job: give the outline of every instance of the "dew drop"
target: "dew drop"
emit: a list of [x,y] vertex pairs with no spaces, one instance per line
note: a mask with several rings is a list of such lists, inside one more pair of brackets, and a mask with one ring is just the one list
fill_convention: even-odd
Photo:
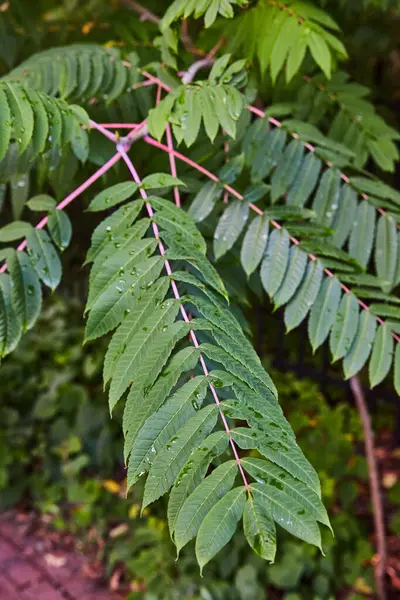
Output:
[[121,279],[118,283],[117,282],[116,289],[119,294],[121,294],[124,292],[126,284],[125,280]]

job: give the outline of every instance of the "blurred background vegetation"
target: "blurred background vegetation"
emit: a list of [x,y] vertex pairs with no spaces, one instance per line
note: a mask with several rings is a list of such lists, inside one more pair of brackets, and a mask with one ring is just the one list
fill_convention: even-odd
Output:
[[[367,465],[363,454],[362,431],[358,414],[336,383],[324,384],[325,394],[313,379],[270,369],[279,386],[281,403],[295,431],[302,449],[315,466],[321,479],[323,495],[332,518],[335,539],[328,533],[324,540],[325,558],[315,549],[291,538],[282,531],[277,561],[269,567],[250,550],[241,535],[206,568],[204,578],[200,578],[192,547],[187,548],[177,563],[164,514],[166,508],[161,501],[140,517],[140,490],[136,489],[125,498],[125,469],[121,461],[122,443],[118,411],[111,421],[101,380],[103,348],[98,345],[82,347],[83,307],[80,299],[60,296],[49,299],[38,326],[23,339],[18,351],[4,361],[1,369],[0,404],[0,509],[16,506],[19,511],[35,509],[48,525],[61,535],[74,534],[79,549],[85,553],[104,577],[110,578],[116,573],[118,588],[136,598],[150,600],[184,598],[255,600],[281,598],[288,600],[324,600],[346,597],[355,600],[373,596],[374,580],[371,563],[374,553],[372,522],[369,501]],[[392,467],[382,480],[390,490],[385,501],[389,522],[388,538],[400,534],[400,481]],[[393,427],[396,406],[390,402],[382,402],[374,422],[379,446],[390,448],[394,442]]]
[[[347,386],[331,365],[323,349],[314,356],[306,352],[302,329],[291,335],[289,346],[275,320],[262,317],[266,300],[255,280],[249,296],[238,272],[232,266],[232,257],[220,266],[231,279],[230,291],[248,322],[257,346],[278,387],[282,405],[304,452],[318,472],[336,536],[324,539],[325,559],[315,549],[280,532],[281,541],[275,565],[268,566],[249,550],[240,534],[205,570],[204,578],[200,578],[192,547],[187,548],[177,564],[161,501],[140,517],[139,488],[125,498],[125,470],[122,461],[122,435],[118,410],[110,421],[101,381],[102,357],[108,341],[83,347],[83,302],[87,272],[80,269],[93,225],[93,218],[77,218],[72,247],[65,254],[63,262],[66,277],[60,295],[47,298],[39,324],[22,341],[16,352],[2,363],[0,378],[0,509],[32,510],[61,536],[73,533],[78,546],[96,565],[101,564],[101,574],[134,599],[273,600],[326,600],[345,598],[352,600],[374,597],[373,557],[375,551],[368,482],[361,423]],[[137,51],[144,64],[156,56],[150,42],[157,30],[150,22],[144,27],[128,1],[39,0],[35,2],[12,1],[0,4],[0,71],[2,75],[37,50],[78,41],[106,43]],[[365,11],[361,0],[323,2],[341,25],[351,59],[345,66],[355,80],[371,87],[374,103],[392,126],[398,129],[400,118],[400,13],[397,2],[375,0]],[[400,468],[398,399],[389,386],[382,385],[368,395],[381,463],[391,568],[393,599],[400,593],[400,549],[395,537],[400,535]],[[58,199],[84,178],[89,166],[80,167],[72,155],[59,159],[51,180],[52,192]],[[13,186],[13,203],[0,212],[0,220],[5,221],[23,205],[28,191],[23,185]],[[92,143],[88,164],[101,164],[113,149],[101,143]],[[194,26],[192,35],[205,44],[205,36],[220,36],[219,30],[203,33]],[[168,2],[156,0],[144,4],[161,15]],[[390,183],[399,185],[399,170],[384,175]],[[139,160],[146,164],[149,151],[138,146]],[[35,181],[31,181],[31,194],[40,188],[40,168]],[[144,116],[147,112],[147,90],[141,90]],[[268,82],[265,83],[265,103],[272,100]],[[70,209],[81,216],[82,205]],[[118,179],[117,169],[110,178]]]

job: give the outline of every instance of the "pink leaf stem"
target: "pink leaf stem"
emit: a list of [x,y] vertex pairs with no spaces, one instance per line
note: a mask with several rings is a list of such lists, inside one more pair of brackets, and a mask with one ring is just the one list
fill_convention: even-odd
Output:
[[158,78],[145,71],[141,71],[141,74],[154,84],[159,86],[163,88],[166,92],[170,92],[173,90],[169,86],[164,83]]
[[139,128],[140,124],[118,123],[111,123],[107,124],[101,123],[103,124],[99,124],[102,128],[107,129],[134,129]]
[[94,121],[90,119],[90,124],[91,128],[95,128],[111,141],[115,142],[116,140],[116,135],[108,131],[108,129],[99,124],[98,124]]
[[[177,179],[177,172],[175,159],[174,152],[173,154],[174,149],[171,131],[171,127],[168,122],[166,129],[166,133],[167,143],[169,150],[169,156],[171,175]],[[179,187],[175,185],[174,190],[174,197],[176,206],[179,207],[181,206]]]
[[[173,150],[174,149],[170,123],[168,122],[166,126],[166,134],[168,149]],[[169,159],[171,175],[176,178],[177,177],[177,173],[175,159],[174,155],[170,151],[169,155]],[[176,206],[181,207],[179,188],[176,186],[174,186],[174,198]],[[159,103],[161,101],[162,89],[159,84],[157,88],[156,103],[156,107]]]
[[[99,169],[83,183],[70,194],[55,207],[59,210],[62,210],[105,173],[115,164],[116,164],[121,157],[120,153],[117,153],[110,159]],[[36,229],[42,229],[46,224],[49,218],[46,216],[36,225]],[[27,246],[26,239],[17,247],[17,251],[21,251]],[[0,273],[6,272],[7,266],[5,262],[0,269]]]

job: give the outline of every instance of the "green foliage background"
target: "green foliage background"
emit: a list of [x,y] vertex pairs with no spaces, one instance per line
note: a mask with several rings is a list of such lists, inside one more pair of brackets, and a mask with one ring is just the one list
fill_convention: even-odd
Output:
[[[87,552],[91,549],[90,533],[95,528],[106,545],[97,556],[104,558],[108,576],[116,565],[125,565],[124,581],[146,591],[131,598],[160,599],[188,598],[256,600],[265,598],[266,589],[283,591],[285,600],[337,598],[346,591],[353,590],[352,600],[363,598],[355,590],[373,589],[373,569],[367,565],[375,551],[368,539],[370,533],[370,515],[363,513],[367,483],[367,466],[358,450],[362,441],[361,428],[356,410],[342,401],[340,388],[329,387],[331,406],[313,381],[273,371],[275,381],[280,385],[282,405],[291,422],[306,455],[317,468],[336,537],[324,536],[325,559],[314,549],[282,532],[276,563],[269,567],[249,550],[241,533],[236,536],[234,544],[221,553],[200,578],[191,546],[185,550],[179,562],[175,562],[175,554],[166,523],[164,502],[160,501],[139,518],[141,490],[134,488],[127,501],[124,497],[125,470],[121,462],[120,411],[110,423],[101,381],[101,367],[104,348],[89,346],[82,349],[81,338],[83,327],[80,301],[58,297],[46,306],[36,329],[24,338],[19,353],[8,358],[3,365],[0,398],[1,429],[0,436],[0,502],[3,509],[18,502],[20,507],[32,506],[51,517],[51,526],[57,530],[76,533]],[[387,408],[375,424],[385,427],[392,414]]]
[[[3,116],[0,144],[0,219],[0,241],[5,244],[27,236],[31,260],[31,290],[37,304],[24,306],[12,337],[2,342],[2,355],[13,350],[22,332],[32,328],[43,304],[39,279],[53,291],[61,279],[60,253],[68,246],[71,235],[70,219],[53,206],[67,194],[114,154],[115,147],[94,130],[88,135],[80,126],[88,124],[86,111],[98,121],[137,122],[148,117],[150,133],[161,140],[169,121],[176,141],[187,145],[186,155],[219,176],[225,187],[206,183],[186,165],[179,165],[179,176],[191,201],[189,213],[195,219],[233,302],[233,310],[247,332],[260,326],[254,322],[250,305],[265,302],[265,290],[277,307],[286,304],[278,285],[293,285],[285,268],[299,260],[306,282],[284,312],[287,330],[297,327],[311,309],[308,336],[315,351],[327,337],[339,308],[340,284],[354,285],[353,306],[341,305],[353,327],[354,350],[330,336],[333,358],[343,358],[346,379],[360,370],[372,352],[368,381],[374,387],[385,378],[395,357],[394,384],[400,391],[400,351],[394,352],[393,334],[400,332],[397,289],[400,281],[398,162],[399,58],[398,54],[399,2],[387,0],[289,2],[226,0],[146,2],[146,8],[163,17],[160,29],[150,20],[140,20],[130,2],[43,0],[34,4],[19,0],[0,9],[0,106]],[[107,540],[105,558],[110,572],[117,562],[125,563],[128,577],[136,579],[145,599],[162,598],[167,585],[171,597],[232,598],[263,598],[266,587],[283,590],[285,600],[334,598],[347,591],[353,600],[373,586],[370,569],[365,567],[374,552],[367,540],[368,527],[350,512],[366,485],[366,466],[357,452],[361,438],[357,416],[335,391],[332,407],[314,384],[273,372],[283,407],[307,457],[317,470],[336,537],[323,536],[327,559],[282,533],[276,564],[269,568],[249,554],[241,532],[206,570],[206,580],[200,580],[190,549],[176,566],[160,501],[141,522],[137,518],[140,484],[127,504],[116,492],[123,478],[120,406],[110,423],[99,374],[105,350],[101,341],[81,349],[82,323],[76,316],[76,328],[69,327],[76,306],[62,301],[47,303],[40,321],[1,367],[2,384],[9,386],[2,400],[0,503],[6,507],[22,500],[53,516],[53,526],[84,534],[94,520]],[[74,229],[73,244],[62,257],[67,282],[87,281],[80,268],[97,215],[81,215],[95,194],[127,177],[120,163],[84,196],[82,205],[68,210]],[[233,59],[224,59],[201,81],[181,86],[175,71],[189,68],[194,59],[189,45],[195,40],[197,54],[203,56],[222,38]],[[143,177],[169,171],[168,158],[140,141],[135,146],[135,165]],[[139,67],[150,71],[175,90],[154,111],[152,92],[142,84]],[[282,120],[282,127],[271,129],[266,119],[252,122],[243,108],[248,101],[267,107],[266,118]],[[27,257],[7,249],[2,252],[14,282]],[[3,313],[12,314],[17,288],[3,284]],[[264,217],[255,217],[246,232],[249,202],[265,204]],[[35,232],[36,212],[49,213],[49,235]],[[230,184],[241,191],[227,208],[221,203]],[[191,41],[182,44],[181,17],[188,18]],[[342,209],[334,221],[328,205],[334,206],[340,190]],[[267,217],[284,225],[270,233],[266,246]],[[213,112],[212,95],[231,109]],[[333,269],[339,279],[323,280],[323,269]],[[120,523],[129,523],[118,537],[108,535]],[[301,238],[300,251],[289,241],[289,233]],[[357,301],[372,303],[371,312],[360,311]],[[160,184],[160,195],[168,196],[172,189]],[[376,327],[376,316],[387,318],[387,324]],[[264,365],[269,366],[267,351],[261,343]],[[305,253],[317,255],[317,260],[309,264]],[[33,109],[19,110],[25,98]],[[78,71],[87,73],[84,80],[74,79]],[[287,206],[275,205],[285,194]],[[303,160],[300,174],[293,168]],[[339,171],[351,174],[349,183]]]

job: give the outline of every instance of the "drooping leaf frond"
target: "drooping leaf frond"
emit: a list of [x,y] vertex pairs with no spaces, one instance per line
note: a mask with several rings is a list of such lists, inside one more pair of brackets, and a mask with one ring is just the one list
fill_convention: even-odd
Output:
[[[291,122],[283,122],[281,128],[271,127],[267,119],[258,119],[248,129],[242,144],[244,157],[243,168],[237,172],[233,180],[239,177],[244,170],[248,168],[253,186],[263,185],[263,197],[267,199],[266,213],[279,221],[291,219],[287,226],[290,233],[303,239],[312,238],[303,244],[304,248],[325,258],[325,267],[336,265],[341,272],[340,264],[330,263],[333,258],[351,266],[351,258],[355,261],[352,270],[357,270],[356,262],[363,269],[367,269],[372,261],[377,277],[381,280],[383,291],[389,291],[399,283],[398,264],[398,233],[395,226],[400,223],[400,194],[382,181],[361,176],[348,177],[330,163],[326,164],[327,158],[325,147],[321,147],[318,135],[311,136],[308,128],[304,128],[304,135],[297,133],[290,135]],[[312,218],[312,213],[297,212],[306,207],[314,212],[313,226],[309,230],[302,228],[301,220]],[[237,219],[241,225],[233,241],[240,235],[245,223]],[[335,153],[332,146],[328,156],[335,162]],[[283,199],[286,205],[268,206]],[[317,142],[315,147],[309,146],[308,141]]]
[[87,134],[82,128],[82,124],[86,124],[90,121],[85,111],[80,107],[69,105],[63,100],[50,97],[45,94],[23,86],[18,83],[11,83],[1,80],[0,85],[1,132],[0,139],[0,171],[3,181],[13,175],[26,172],[32,165],[36,158],[50,148],[61,147],[70,144],[81,149],[85,144]]
[[130,64],[122,59],[119,50],[114,48],[106,48],[93,44],[74,44],[64,47],[51,48],[34,54],[7,75],[6,81],[18,83],[51,96],[57,96],[69,102],[83,102],[97,96],[106,101],[111,102],[123,94],[132,84],[137,82],[136,63]]
[[[318,148],[306,155],[304,145],[299,139],[290,140],[283,129],[270,129],[266,120],[254,122],[243,139],[244,167],[229,170],[229,161],[221,170],[221,184],[207,183],[192,202],[189,211],[199,223],[218,207],[216,203],[223,190],[223,172],[234,173],[231,183],[249,168],[254,187],[262,183],[261,196],[273,201],[285,193],[286,205],[267,203],[264,212],[248,202],[245,195],[231,200],[220,216],[214,235],[214,254],[217,260],[241,241],[240,259],[248,277],[258,268],[263,286],[277,308],[285,306],[284,319],[288,331],[298,326],[309,316],[309,337],[314,350],[329,339],[334,360],[343,359],[346,378],[353,376],[362,368],[372,353],[370,365],[371,385],[375,385],[390,371],[393,355],[393,346],[382,342],[381,329],[390,333],[400,318],[398,298],[388,293],[397,283],[399,259],[398,252],[399,237],[393,217],[388,214],[377,215],[376,208],[356,192],[364,189],[397,198],[397,193],[386,185],[360,177],[343,180],[339,171],[329,166],[323,173],[323,162],[318,157]],[[373,254],[377,277],[362,272],[370,263]],[[210,197],[206,210],[200,210],[200,199]],[[251,218],[251,207],[262,215]],[[384,323],[380,317],[391,318],[391,324]],[[368,312],[364,301],[373,301]],[[266,173],[271,184],[264,184]],[[314,210],[303,208],[306,203]],[[310,220],[308,230],[304,220]],[[385,356],[385,369],[381,366]],[[232,160],[238,164],[237,157]]]
[[269,70],[274,81],[285,64],[286,79],[288,83],[299,70],[308,51],[314,60],[329,79],[331,74],[334,59],[345,59],[347,55],[344,45],[332,32],[337,32],[339,28],[335,21],[325,12],[309,2],[294,0],[279,2],[275,0],[262,0],[255,6],[244,12],[227,27],[228,31],[229,47],[235,50],[240,49],[250,60],[257,59],[262,73]]
[[[251,546],[263,557],[273,561],[275,549],[274,521],[295,535],[320,547],[321,541],[317,521],[329,526],[329,521],[320,499],[320,488],[316,473],[303,455],[279,406],[275,387],[222,295],[223,285],[206,256],[206,244],[191,218],[165,199],[151,196],[145,201],[155,213],[151,220],[157,227],[157,242],[151,234],[151,221],[146,218],[134,222],[143,208],[143,200],[134,200],[118,209],[101,224],[94,234],[88,260],[93,263],[90,283],[86,337],[91,340],[115,329],[104,363],[104,379],[109,388],[110,411],[123,397],[125,402],[123,422],[129,487],[146,474],[143,508],[170,490],[168,516],[171,534],[179,549],[196,537],[196,554],[201,568],[230,540],[244,513],[245,532]],[[229,444],[256,451],[265,458],[243,460],[228,454]],[[229,430],[226,417],[246,421],[249,426]],[[240,474],[240,468],[255,480],[251,485]],[[172,267],[179,248],[179,269],[176,273]],[[91,207],[99,207],[103,200],[95,197]],[[272,493],[279,480],[283,482],[278,494]],[[111,189],[101,194],[112,197]],[[157,254],[160,247],[165,255]],[[263,541],[257,544],[259,534]],[[117,255],[113,250],[118,243]]]
[[147,122],[150,133],[155,137],[160,140],[164,134],[168,121],[172,124],[173,133],[179,144],[183,139],[187,146],[191,146],[197,139],[202,122],[206,133],[213,143],[220,128],[224,130],[228,135],[235,138],[237,123],[245,105],[245,100],[239,89],[245,85],[247,77],[244,67],[244,61],[237,61],[228,66],[230,55],[225,55],[214,63],[207,81],[198,81],[191,84],[181,85],[170,93],[154,108],[150,110]]
[[32,328],[36,322],[40,314],[42,303],[42,293],[40,281],[53,291],[60,283],[62,271],[61,264],[57,248],[62,252],[69,245],[72,233],[71,224],[66,213],[55,208],[55,201],[47,196],[30,200],[30,209],[48,212],[47,228],[49,233],[42,229],[33,228],[29,223],[22,221],[14,221],[0,229],[0,243],[6,244],[26,237],[27,251],[17,251],[11,247],[0,248],[0,255],[1,261],[5,261],[8,273],[0,271],[0,358],[5,356],[14,350],[20,339],[22,334]]
[[206,28],[213,24],[218,15],[227,18],[232,18],[234,15],[234,6],[243,7],[247,5],[249,0],[225,0],[222,2],[219,0],[204,0],[200,2],[195,2],[192,0],[175,0],[168,9],[165,14],[162,21],[162,28],[167,27],[180,17],[187,18],[192,15],[196,18],[198,18],[204,15],[204,23]]
[[[121,404],[128,488],[144,477],[143,508],[168,493],[168,527],[179,551],[193,541],[201,570],[230,540],[242,518],[247,543],[264,559],[274,561],[277,541],[276,523],[304,541],[321,548],[320,524],[330,527],[316,472],[304,456],[279,405],[277,390],[243,331],[250,329],[238,307],[229,308],[228,293],[246,303],[246,283],[263,298],[263,288],[291,331],[308,320],[308,335],[313,351],[328,343],[333,361],[342,361],[345,378],[352,377],[368,363],[371,387],[381,383],[394,365],[394,386],[400,395],[400,299],[393,293],[400,282],[400,193],[359,169],[371,158],[382,169],[393,170],[398,137],[366,98],[366,88],[348,81],[342,72],[331,74],[347,55],[333,14],[347,31],[346,17],[357,15],[360,5],[380,8],[392,0],[358,0],[334,3],[329,0],[174,0],[158,28],[160,17],[141,6],[133,28],[128,12],[138,10],[137,3],[118,13],[118,3],[107,3],[107,24],[91,16],[90,8],[73,2],[45,13],[43,26],[6,2],[0,19],[10,21],[0,49],[3,70],[27,55],[26,48],[5,43],[29,27],[28,43],[51,46],[50,36],[67,24],[62,41],[85,39],[108,40],[107,45],[81,44],[51,48],[31,56],[0,81],[0,205],[15,220],[0,229],[0,332],[0,359],[14,349],[23,333],[34,326],[42,305],[42,284],[53,290],[61,280],[60,254],[71,239],[71,222],[47,193],[51,191],[63,207],[107,172],[111,186],[99,193],[89,205],[89,212],[107,212],[93,233],[86,263],[91,266],[86,311],[86,341],[110,337],[102,371],[111,413]],[[126,152],[140,139],[147,175],[141,182]],[[209,177],[206,183],[177,170],[176,158]],[[47,214],[35,227],[23,220],[25,208]],[[119,170],[110,168],[123,158],[135,181],[121,181]],[[77,169],[89,171],[87,180],[70,193]],[[152,158],[169,163],[171,175],[154,171]],[[198,16],[213,30],[195,39]],[[175,140],[191,148],[187,156],[176,150]],[[173,187],[176,206],[163,197]],[[90,148],[86,130],[96,128]],[[169,156],[147,153],[151,145]],[[294,77],[304,65],[309,75]],[[222,47],[234,52],[218,57]],[[191,54],[201,57],[189,66]],[[267,117],[252,122],[253,114]],[[246,66],[254,67],[248,80]],[[25,237],[17,249],[10,246]],[[133,46],[139,53],[125,54]],[[258,107],[267,104],[265,115]]]
[[[353,163],[360,168],[365,166],[370,155],[379,167],[387,171],[393,171],[395,163],[399,158],[399,153],[395,143],[399,138],[399,133],[393,128],[389,126],[381,116],[377,114],[375,107],[368,98],[370,91],[368,87],[349,81],[349,75],[342,71],[336,71],[329,80],[321,74],[311,77],[301,75],[293,82],[288,90],[283,75],[278,78],[277,84],[272,93],[276,106],[277,116],[282,113],[291,114],[297,119],[302,121],[306,120],[312,124],[327,130],[329,137],[347,146],[354,151]],[[267,111],[270,115],[274,116],[274,105]]]
[[[139,56],[134,52],[130,52],[124,60],[117,48],[107,48],[94,44],[72,44],[70,45],[46,50],[33,55],[5,77],[7,81],[18,82],[37,91],[83,105],[90,105],[91,116],[98,120],[121,122],[141,120],[146,117],[152,105],[151,95],[148,89],[142,87],[143,79],[139,70]],[[79,146],[85,147],[85,131],[81,142],[76,131],[73,148],[77,156],[80,160]]]

